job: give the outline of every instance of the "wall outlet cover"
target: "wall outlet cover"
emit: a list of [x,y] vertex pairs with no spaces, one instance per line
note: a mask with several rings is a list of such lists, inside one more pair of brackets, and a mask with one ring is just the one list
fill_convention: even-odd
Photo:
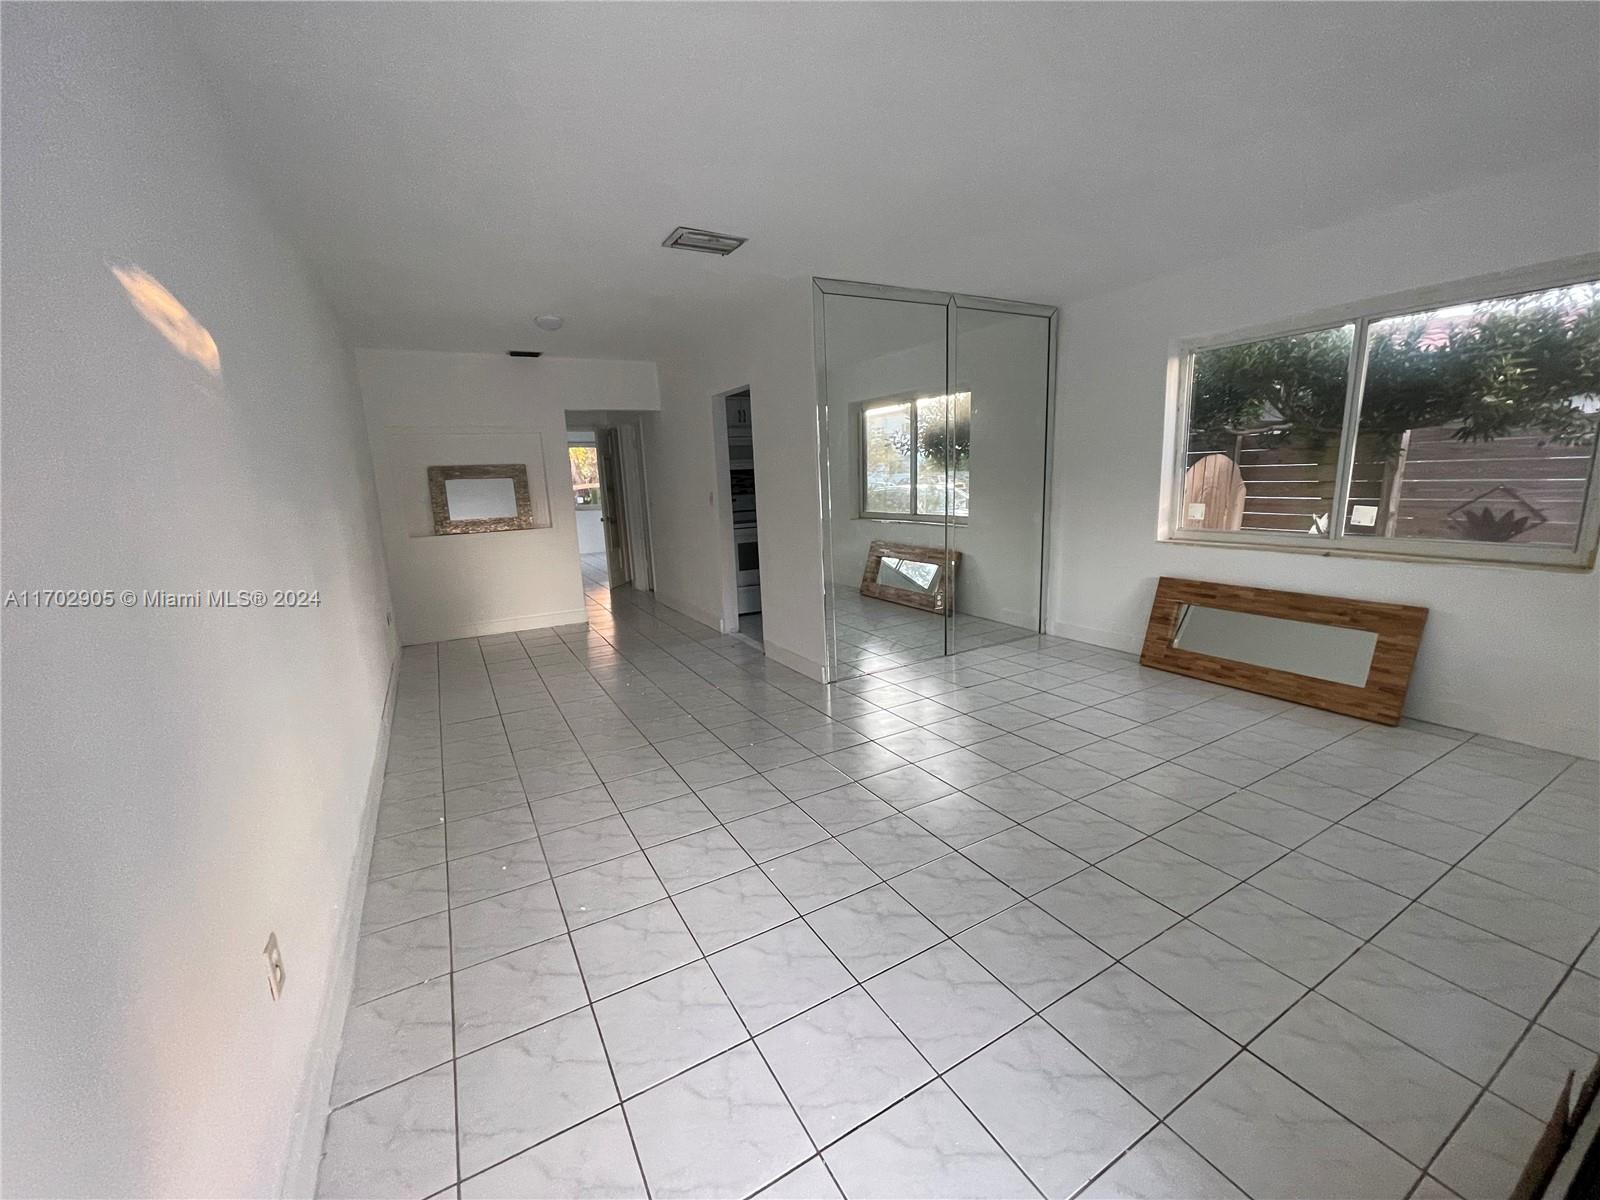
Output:
[[281,996],[285,980],[285,972],[276,933],[271,932],[263,949],[263,954],[266,958],[269,990],[274,1001],[278,1000]]

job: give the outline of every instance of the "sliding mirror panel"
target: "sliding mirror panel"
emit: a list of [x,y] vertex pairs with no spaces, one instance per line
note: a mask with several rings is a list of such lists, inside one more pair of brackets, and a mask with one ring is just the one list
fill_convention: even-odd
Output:
[[1051,307],[817,279],[815,305],[831,668],[835,679],[881,671],[1033,637],[1041,631],[1055,313]]
[[1048,310],[1021,312],[960,298],[952,309],[952,386],[937,404],[943,411],[943,424],[930,423],[923,431],[921,448],[930,476],[937,465],[945,484],[944,504],[951,560],[959,562],[955,603],[947,613],[946,652],[952,654],[1015,641],[1040,632],[1044,550],[1052,321]]
[[836,679],[943,655],[945,625],[933,581],[920,589],[913,581],[930,568],[906,565],[918,549],[939,564],[947,540],[941,504],[947,487],[941,473],[932,476],[918,452],[919,425],[929,404],[945,394],[947,302],[943,295],[924,301],[868,295],[822,294],[821,357],[828,486],[827,510]]

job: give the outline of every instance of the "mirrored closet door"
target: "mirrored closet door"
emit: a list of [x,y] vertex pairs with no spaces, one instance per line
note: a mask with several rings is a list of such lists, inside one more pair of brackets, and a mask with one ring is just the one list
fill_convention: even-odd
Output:
[[820,430],[822,434],[829,621],[834,679],[906,665],[1034,636],[1041,628],[1056,310],[1051,307],[818,279],[815,287]]

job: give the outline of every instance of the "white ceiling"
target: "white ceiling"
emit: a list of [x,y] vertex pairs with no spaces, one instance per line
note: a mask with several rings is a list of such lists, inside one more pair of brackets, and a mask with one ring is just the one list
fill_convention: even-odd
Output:
[[[540,348],[559,354],[652,358],[705,310],[758,294],[779,278],[826,275],[1060,303],[1559,157],[1596,154],[1600,139],[1600,7],[1592,4],[527,4],[475,5],[306,4],[174,6],[222,99],[245,159],[313,264],[356,344],[452,349]],[[751,241],[727,260],[659,248],[679,223],[747,235]],[[559,334],[537,332],[531,319],[551,311],[569,319]]]

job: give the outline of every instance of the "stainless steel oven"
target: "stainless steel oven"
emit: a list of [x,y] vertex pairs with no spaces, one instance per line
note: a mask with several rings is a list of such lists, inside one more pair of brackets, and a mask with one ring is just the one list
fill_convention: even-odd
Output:
[[730,471],[730,491],[733,520],[735,526],[753,524],[756,520],[756,497],[753,467],[743,467],[735,465]]
[[734,536],[736,559],[736,582],[738,597],[738,610],[741,614],[760,611],[760,581],[758,531],[755,524],[735,525]]

